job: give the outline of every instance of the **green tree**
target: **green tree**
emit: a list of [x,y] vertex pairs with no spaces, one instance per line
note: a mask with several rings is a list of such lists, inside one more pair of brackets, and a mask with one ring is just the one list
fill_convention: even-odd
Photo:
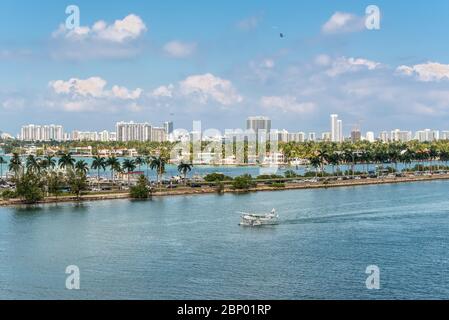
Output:
[[128,176],[127,175],[128,183],[128,187],[130,184],[130,173],[134,171],[136,169],[136,165],[134,160],[130,159],[125,159],[123,163],[122,162],[122,167],[123,171],[126,171]]
[[11,159],[10,160],[9,167],[9,171],[15,172],[14,173],[15,180],[16,179],[18,179],[19,175],[23,170],[23,167],[21,159],[18,153],[14,153]]
[[69,186],[72,193],[76,195],[77,199],[79,200],[83,191],[87,190],[88,185],[87,181],[87,177],[85,173],[81,171],[75,170],[77,171],[69,170],[67,176],[67,181]]
[[164,157],[159,156],[157,157],[152,157],[150,163],[150,169],[152,170],[156,169],[157,177],[157,181],[158,185],[160,183],[160,179],[165,172],[165,169],[166,161]]
[[15,178],[16,188],[16,195],[23,199],[25,203],[32,204],[38,202],[44,198],[43,189],[43,183],[39,176],[31,171],[27,172],[16,179]]
[[113,184],[115,184],[115,178],[114,174],[115,172],[119,172],[121,170],[121,166],[120,162],[117,158],[113,156],[114,157],[110,157],[106,160],[106,164],[111,170],[111,176]]
[[181,162],[178,166],[178,172],[183,174],[184,185],[185,184],[186,186],[187,180],[187,173],[191,171],[193,166],[192,164]]
[[70,169],[74,167],[76,160],[73,158],[71,153],[67,153],[62,155],[58,162],[59,167],[62,169]]
[[29,155],[26,159],[26,167],[27,171],[29,171],[33,173],[40,173],[41,170],[40,159],[32,155]]
[[86,175],[89,171],[89,165],[83,160],[78,160],[75,164],[74,166],[75,170],[76,173]]
[[105,158],[98,156],[94,156],[93,159],[91,166],[91,167],[93,170],[97,170],[97,177],[98,187],[100,187],[100,170],[101,170],[105,171],[107,163]]
[[64,177],[62,173],[60,173],[52,171],[48,174],[46,182],[47,186],[48,193],[53,195],[57,197],[57,196],[61,194],[61,189],[63,188],[65,181]]
[[237,190],[248,190],[252,187],[256,186],[256,184],[253,180],[250,174],[245,174],[244,175],[236,177],[234,179],[232,183],[232,187]]
[[4,158],[0,156],[0,178],[3,177],[3,165],[7,163],[5,159]]
[[136,185],[131,187],[130,190],[130,194],[131,198],[136,199],[145,199],[149,198],[150,194],[150,189],[148,185],[149,184],[148,180],[144,175],[140,175]]

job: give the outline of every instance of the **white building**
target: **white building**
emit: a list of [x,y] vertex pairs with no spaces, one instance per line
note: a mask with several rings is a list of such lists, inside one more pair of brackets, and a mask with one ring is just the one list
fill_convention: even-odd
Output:
[[305,133],[303,132],[299,132],[295,133],[289,133],[288,136],[288,142],[304,142],[305,140]]
[[334,142],[343,142],[344,138],[343,137],[343,125],[342,120],[339,120],[337,114],[332,114],[331,117],[331,141]]
[[116,125],[116,129],[117,141],[125,142],[132,141],[151,141],[152,127],[149,123],[145,123],[123,122],[118,122]]
[[389,135],[387,131],[382,131],[379,135],[379,139],[383,142],[388,142],[389,140]]
[[410,131],[401,131],[400,129],[396,129],[392,131],[391,132],[391,141],[394,141],[407,142],[412,140],[412,132]]
[[331,132],[323,132],[321,135],[321,140],[324,141],[332,141],[332,136]]
[[425,130],[417,131],[415,134],[415,139],[421,142],[430,142],[434,141],[439,140],[439,131],[437,131],[429,129],[423,129]]
[[374,133],[375,132],[370,131],[366,132],[366,139],[367,141],[373,143],[371,142],[375,142],[375,138]]
[[449,140],[449,131],[441,131],[440,139],[443,140]]
[[309,132],[308,137],[308,141],[312,141],[312,142],[316,141],[316,133],[314,132]]
[[20,139],[24,141],[64,141],[64,131],[62,125],[42,125],[44,126],[31,124],[22,127],[21,130]]

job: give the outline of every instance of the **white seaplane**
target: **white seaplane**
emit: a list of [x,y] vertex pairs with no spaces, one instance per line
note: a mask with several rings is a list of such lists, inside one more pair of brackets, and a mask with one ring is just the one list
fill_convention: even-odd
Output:
[[275,213],[277,212],[274,208],[270,213],[260,214],[244,212],[239,212],[241,215],[241,222],[238,224],[241,226],[249,226],[251,227],[269,225],[275,225],[279,223],[278,218],[279,220],[279,216]]

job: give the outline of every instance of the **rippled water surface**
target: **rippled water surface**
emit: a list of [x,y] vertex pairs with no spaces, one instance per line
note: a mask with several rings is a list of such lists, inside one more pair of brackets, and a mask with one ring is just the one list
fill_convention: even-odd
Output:
[[[449,298],[449,181],[329,189],[250,193],[243,195],[211,195],[158,198],[142,202],[124,200],[14,208],[0,208],[0,298],[63,299],[267,299],[317,299]],[[281,225],[262,228],[243,228],[238,226],[240,210],[268,211],[275,207],[281,216]],[[65,290],[65,267],[76,264],[81,270],[81,290]],[[367,290],[365,268],[374,264],[380,268],[381,290]]]

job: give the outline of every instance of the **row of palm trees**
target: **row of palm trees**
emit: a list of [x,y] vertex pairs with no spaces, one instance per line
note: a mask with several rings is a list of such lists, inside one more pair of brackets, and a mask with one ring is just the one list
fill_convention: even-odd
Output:
[[288,162],[295,158],[307,159],[312,167],[318,171],[318,167],[323,171],[325,165],[331,165],[333,173],[342,165],[350,166],[353,173],[356,164],[362,164],[365,172],[369,172],[369,166],[373,164],[394,164],[396,171],[398,163],[402,163],[406,167],[413,162],[423,163],[424,162],[430,162],[430,170],[432,170],[434,161],[441,161],[447,164],[449,160],[449,142],[425,143],[419,143],[414,141],[409,143],[383,143],[379,142],[371,143],[367,142],[338,144],[336,143],[290,143],[282,144],[280,148]]
[[[82,160],[77,160],[69,153],[61,155],[58,160],[54,157],[49,155],[41,158],[31,155],[27,156],[23,164],[20,154],[14,153],[10,160],[8,170],[13,172],[16,178],[25,168],[27,172],[38,174],[43,171],[47,172],[53,170],[57,167],[64,170],[71,169],[86,176],[90,169],[97,171],[97,179],[99,184],[100,178],[100,173],[108,168],[111,170],[111,178],[114,184],[115,173],[127,173],[129,182],[130,173],[134,172],[137,167],[139,171],[143,165],[147,165],[147,171],[146,175],[148,176],[148,170],[156,170],[157,182],[159,184],[164,173],[167,162],[166,158],[159,156],[138,157],[131,159],[127,158],[121,163],[119,159],[115,157],[106,158],[98,156],[94,156],[90,167],[86,161]],[[191,171],[193,165],[181,162],[178,166],[178,171],[184,175],[184,180],[186,180],[187,173]],[[1,156],[0,158],[1,177],[3,174],[3,165],[7,163]]]

